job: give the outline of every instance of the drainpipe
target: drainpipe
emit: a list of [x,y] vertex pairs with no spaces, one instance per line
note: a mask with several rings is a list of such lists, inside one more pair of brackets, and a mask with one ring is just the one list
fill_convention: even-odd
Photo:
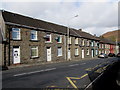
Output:
[[9,27],[8,31],[9,29],[8,33],[9,31],[8,43],[8,66],[10,66],[10,31],[11,29]]

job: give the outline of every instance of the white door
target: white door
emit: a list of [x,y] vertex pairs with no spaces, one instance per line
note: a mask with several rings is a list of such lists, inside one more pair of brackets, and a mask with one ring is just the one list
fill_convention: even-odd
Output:
[[13,47],[13,64],[17,64],[20,63],[20,47]]
[[92,59],[94,56],[94,51],[92,49]]
[[71,53],[69,48],[68,53],[68,60],[72,59],[71,58]]
[[84,49],[82,49],[82,58],[84,58]]
[[51,47],[47,47],[47,61],[51,61]]

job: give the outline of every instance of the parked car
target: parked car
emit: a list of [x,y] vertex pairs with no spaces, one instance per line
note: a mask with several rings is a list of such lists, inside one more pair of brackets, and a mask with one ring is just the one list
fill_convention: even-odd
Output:
[[107,54],[102,53],[98,55],[98,58],[108,58]]
[[118,52],[117,57],[120,57],[120,53],[119,54]]
[[108,56],[111,57],[115,57],[115,54],[113,53],[109,53]]

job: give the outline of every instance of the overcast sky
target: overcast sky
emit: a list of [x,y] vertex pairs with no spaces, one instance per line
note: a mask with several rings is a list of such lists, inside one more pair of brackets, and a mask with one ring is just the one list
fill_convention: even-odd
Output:
[[[89,33],[98,35],[98,36],[106,32],[116,30],[118,29],[118,0],[18,0],[20,1],[14,0],[2,0],[0,3],[0,8],[5,10],[17,13],[31,17],[58,24],[71,27],[77,29],[83,29],[83,31],[89,32]],[[78,15],[78,17],[74,17],[77,15]]]

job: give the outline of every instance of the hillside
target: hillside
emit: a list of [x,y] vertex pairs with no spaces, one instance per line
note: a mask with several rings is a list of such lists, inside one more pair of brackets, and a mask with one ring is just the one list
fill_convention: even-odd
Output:
[[116,37],[119,43],[120,41],[120,30],[116,30],[114,31],[108,32],[102,35],[101,36],[105,38],[109,39],[113,41],[116,41]]

